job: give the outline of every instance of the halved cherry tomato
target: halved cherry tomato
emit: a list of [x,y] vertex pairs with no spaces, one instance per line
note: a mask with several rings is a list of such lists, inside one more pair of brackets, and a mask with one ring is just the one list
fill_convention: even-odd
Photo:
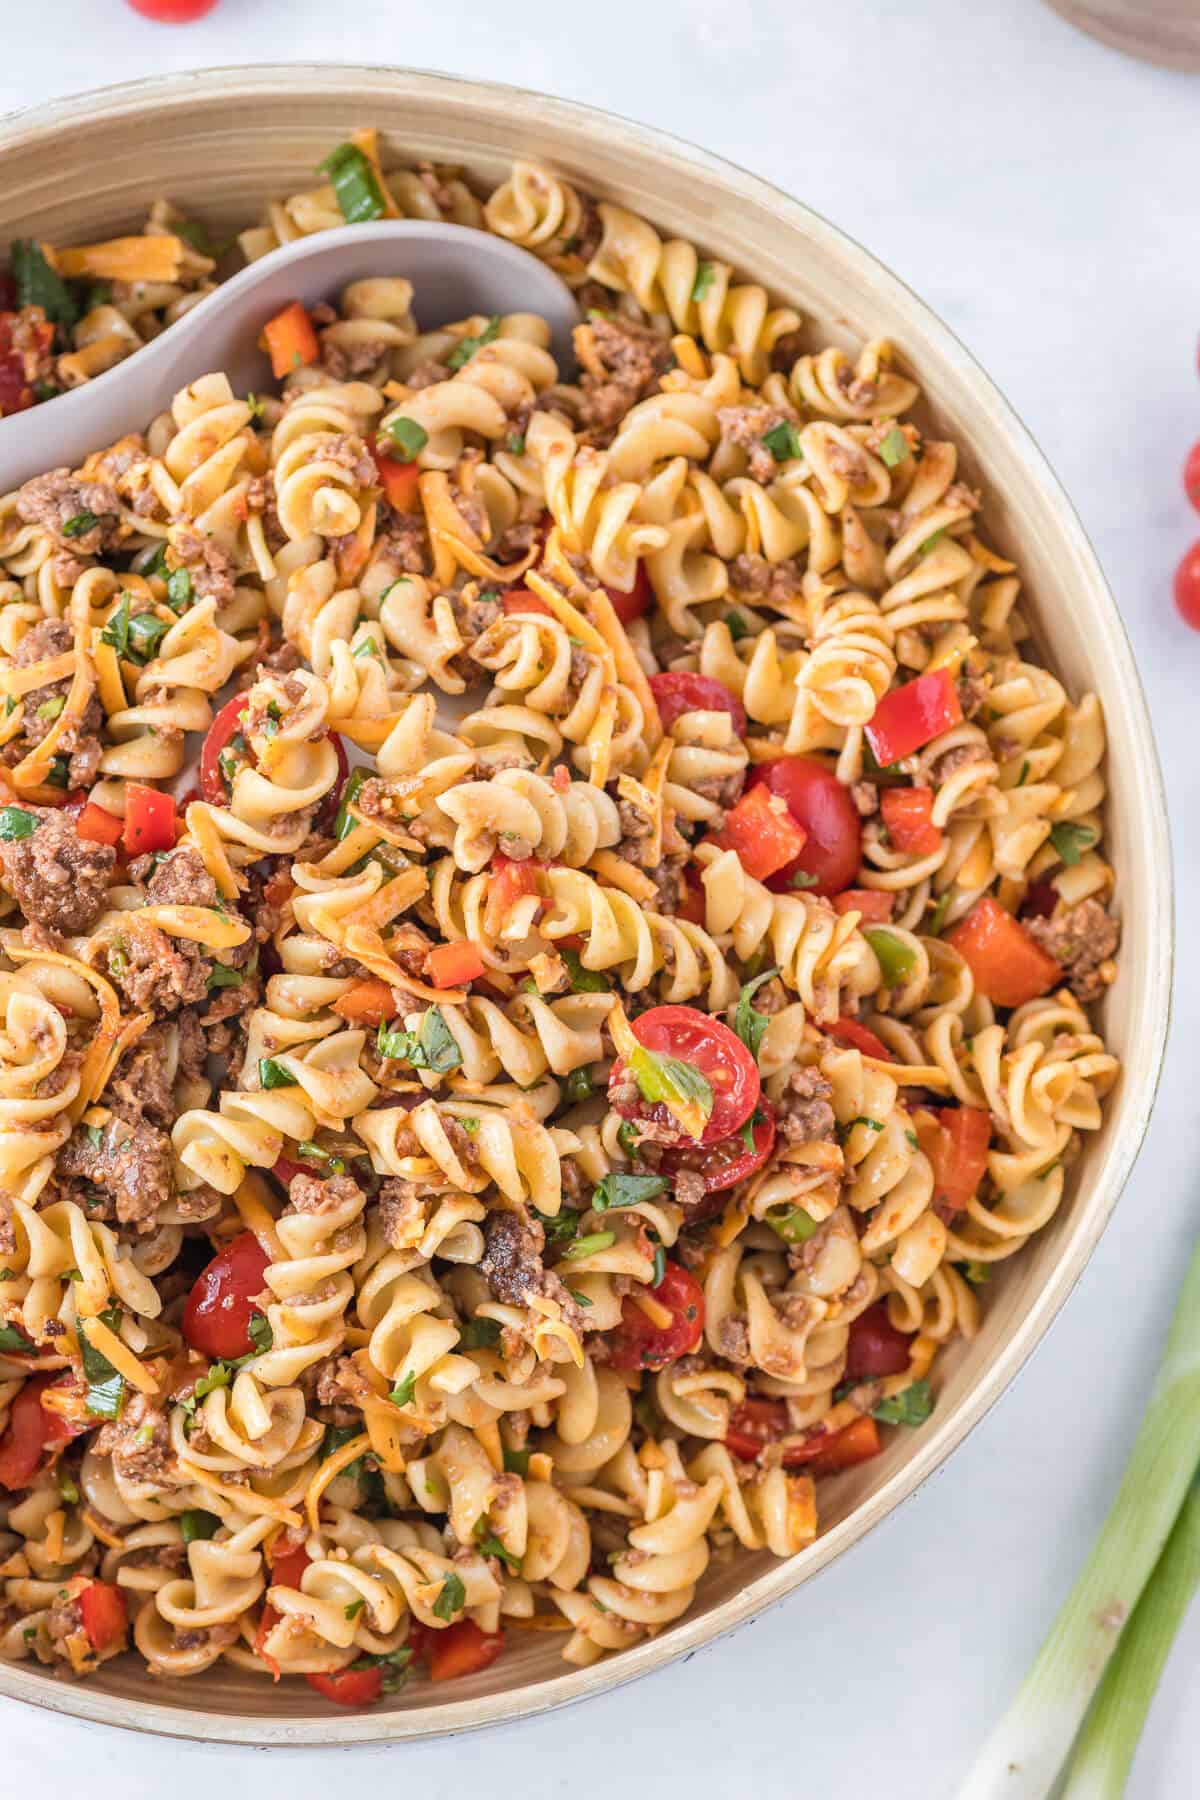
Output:
[[733,1410],[724,1440],[726,1446],[735,1457],[748,1462],[756,1461],[765,1445],[778,1440],[788,1429],[788,1416],[785,1401],[754,1397],[747,1397]]
[[90,1582],[79,1595],[79,1604],[82,1623],[92,1649],[99,1655],[113,1651],[123,1644],[127,1632],[128,1618],[125,1597],[122,1591],[116,1584],[99,1580]]
[[933,789],[925,787],[883,787],[880,792],[880,806],[884,825],[893,846],[902,853],[920,856],[932,854],[940,848],[943,841],[943,832],[932,821]]
[[467,983],[483,974],[487,966],[480,950],[475,944],[463,941],[436,946],[426,955],[425,968],[432,985],[438,988],[454,988]]
[[237,693],[220,708],[209,727],[202,744],[199,764],[200,786],[203,799],[213,806],[223,806],[227,803],[229,791],[220,768],[219,759],[221,753],[240,730],[240,715],[247,707],[246,693]]
[[382,1671],[378,1665],[360,1670],[348,1668],[334,1673],[308,1673],[305,1678],[309,1685],[324,1697],[339,1705],[349,1707],[365,1707],[377,1701],[382,1694]]
[[890,1052],[877,1036],[857,1020],[843,1015],[836,1020],[822,1025],[821,1029],[828,1036],[852,1048],[859,1050],[861,1054],[888,1061],[893,1060]]
[[835,1473],[854,1466],[879,1454],[882,1448],[878,1427],[873,1417],[864,1415],[830,1437],[818,1448],[814,1446],[813,1454],[801,1457],[785,1452],[784,1467],[804,1466],[809,1474],[820,1476]]
[[384,444],[377,438],[371,443],[371,452],[387,501],[396,512],[405,513],[415,511],[418,503],[420,470],[416,462],[402,462],[391,455]]
[[774,759],[757,765],[750,777],[751,788],[761,783],[783,797],[793,818],[808,835],[802,852],[768,881],[774,891],[788,891],[793,885],[793,876],[802,872],[815,878],[812,892],[829,897],[847,887],[858,871],[861,853],[861,821],[848,788],[839,781],[831,769],[814,758],[797,756]]
[[947,1223],[973,1199],[986,1168],[991,1134],[991,1116],[987,1110],[964,1106],[936,1108],[934,1115],[936,1123],[931,1133],[919,1133],[921,1144],[934,1169],[933,1207],[940,1217]]
[[1185,553],[1176,570],[1173,587],[1175,603],[1180,614],[1187,624],[1195,629],[1200,629],[1200,541],[1196,541]]
[[339,1017],[353,1024],[368,1027],[376,1027],[396,1016],[398,1009],[394,990],[389,984],[377,977],[370,977],[357,982],[334,1001],[331,1008]]
[[263,1276],[269,1260],[252,1231],[241,1232],[214,1257],[195,1282],[189,1294],[182,1319],[182,1335],[189,1345],[212,1358],[229,1361],[251,1353],[255,1347],[248,1330],[251,1318],[259,1310],[252,1299],[263,1291]]
[[503,607],[506,614],[538,614],[554,617],[552,608],[540,597],[523,587],[516,587],[505,591],[501,597]]
[[34,1376],[26,1381],[10,1407],[8,1422],[0,1440],[0,1486],[11,1491],[27,1486],[38,1468],[45,1450],[58,1448],[77,1434],[69,1422],[57,1413],[42,1408],[41,1394],[59,1379],[50,1374]]
[[663,1150],[660,1170],[673,1181],[683,1171],[699,1174],[704,1181],[705,1197],[700,1201],[682,1204],[686,1220],[691,1224],[711,1217],[722,1210],[724,1192],[745,1180],[765,1163],[775,1145],[776,1123],[773,1110],[765,1100],[760,1100],[758,1111],[762,1114],[752,1129],[753,1149],[748,1148],[740,1132],[714,1145]]
[[1194,508],[1200,511],[1200,441],[1190,449],[1184,465],[1183,482],[1187,497]]
[[962,709],[956,685],[948,670],[940,669],[923,675],[883,695],[865,729],[865,735],[878,765],[882,768],[908,756],[963,720]]
[[80,838],[102,845],[115,847],[121,840],[124,830],[123,820],[96,804],[88,801],[79,813],[76,820],[76,831]]
[[217,5],[217,0],[128,0],[131,7],[141,15],[155,22],[176,23],[186,23],[195,21],[207,15]]
[[852,911],[858,912],[864,922],[875,923],[888,922],[892,917],[894,897],[889,891],[875,889],[849,888],[836,895],[833,900],[834,909],[839,915]]
[[736,695],[718,680],[688,671],[669,670],[649,676],[649,684],[655,699],[663,728],[668,732],[680,716],[691,711],[726,712],[731,717],[738,738],[744,738],[747,730],[747,719],[743,705]]
[[485,1633],[473,1620],[462,1620],[443,1631],[429,1631],[425,1637],[422,1652],[426,1660],[431,1681],[449,1680],[479,1672],[491,1665],[503,1651],[505,1642],[503,1632]]
[[763,785],[751,786],[727,814],[723,826],[712,841],[724,850],[733,850],[746,873],[756,880],[765,881],[781,869],[795,864],[805,846],[807,834],[792,816],[784,799]]
[[957,951],[971,969],[977,992],[1000,1007],[1015,1008],[1044,994],[1062,978],[1062,969],[1013,916],[986,894],[963,920],[945,935],[944,941]]
[[170,794],[130,782],[125,789],[125,811],[123,827],[123,843],[127,856],[131,858],[174,848],[177,836],[175,806]]
[[[747,1046],[725,1024],[689,1006],[665,1005],[649,1009],[632,1022],[632,1031],[640,1044],[658,1056],[674,1058],[702,1074],[714,1095],[712,1109],[699,1142],[709,1146],[733,1135],[753,1113],[762,1088],[757,1065]],[[694,1144],[664,1103],[614,1097],[626,1083],[626,1063],[618,1058],[609,1077],[610,1102],[623,1118],[648,1120],[675,1131],[674,1142],[680,1147]]]
[[900,1374],[910,1366],[911,1336],[896,1329],[889,1321],[886,1301],[878,1301],[863,1312],[850,1325],[844,1376],[853,1380]]
[[694,1276],[677,1263],[667,1260],[662,1280],[650,1291],[655,1299],[673,1315],[671,1325],[663,1327],[656,1326],[631,1295],[624,1296],[620,1321],[609,1337],[609,1361],[612,1368],[657,1370],[697,1349],[703,1335],[704,1319],[704,1293]]
[[645,565],[639,561],[633,586],[628,592],[606,585],[605,590],[622,625],[628,625],[646,612],[653,603],[654,593]]

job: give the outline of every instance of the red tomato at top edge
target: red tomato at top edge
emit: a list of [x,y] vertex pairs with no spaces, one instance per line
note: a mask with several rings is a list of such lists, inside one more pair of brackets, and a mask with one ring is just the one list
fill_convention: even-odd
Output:
[[639,562],[633,586],[628,592],[606,585],[605,590],[622,625],[628,625],[645,613],[653,602],[654,594],[644,564]]
[[1186,494],[1193,507],[1200,511],[1200,441],[1189,452],[1184,465],[1183,482]]
[[662,1281],[651,1291],[655,1300],[672,1312],[672,1323],[664,1328],[655,1325],[630,1294],[623,1299],[621,1320],[609,1337],[609,1364],[616,1369],[658,1369],[696,1350],[702,1338],[704,1325],[704,1302],[702,1289],[694,1277],[678,1264],[667,1260]]
[[723,1209],[725,1193],[762,1167],[774,1147],[776,1128],[774,1112],[765,1100],[761,1100],[758,1109],[762,1116],[752,1129],[753,1149],[748,1149],[741,1132],[713,1145],[665,1150],[661,1160],[661,1172],[673,1181],[683,1171],[698,1173],[704,1181],[705,1193],[701,1200],[682,1204],[686,1222],[690,1224],[713,1217]]
[[721,681],[687,671],[668,670],[649,677],[649,684],[654,696],[664,730],[669,731],[678,718],[685,713],[697,710],[726,712],[731,716],[737,736],[744,739],[747,728],[747,717],[740,701]]
[[195,21],[207,15],[217,5],[217,0],[127,0],[133,10],[145,17],[156,22],[173,23],[186,23]]
[[1174,596],[1177,609],[1186,623],[1194,629],[1200,629],[1200,540],[1185,553],[1177,568],[1174,580]]
[[793,818],[808,834],[802,853],[766,881],[773,891],[786,892],[793,888],[792,878],[799,870],[815,877],[815,886],[807,890],[829,898],[851,884],[858,870],[861,856],[861,821],[849,790],[826,765],[812,758],[796,756],[776,759],[759,764],[750,775],[749,786],[764,783],[784,800]]
[[197,1279],[189,1293],[182,1320],[182,1335],[189,1345],[214,1359],[231,1360],[250,1353],[256,1348],[247,1328],[256,1309],[251,1300],[262,1292],[268,1258],[251,1231],[239,1234],[214,1257]]
[[[632,1031],[640,1044],[659,1055],[674,1058],[699,1072],[708,1082],[713,1094],[713,1106],[699,1143],[710,1146],[732,1136],[752,1114],[760,1096],[761,1087],[757,1064],[747,1046],[724,1023],[688,1006],[665,1005],[650,1009],[632,1022]],[[678,1146],[695,1145],[662,1102],[614,1100],[612,1095],[626,1083],[626,1063],[619,1058],[611,1070],[609,1081],[610,1102],[621,1116],[635,1121],[644,1119],[675,1130],[674,1143]]]

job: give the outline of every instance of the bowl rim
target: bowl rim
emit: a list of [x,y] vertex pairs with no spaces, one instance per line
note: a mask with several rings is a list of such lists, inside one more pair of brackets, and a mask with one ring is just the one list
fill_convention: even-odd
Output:
[[1055,526],[1072,582],[1083,582],[1109,628],[1113,659],[1123,678],[1127,729],[1141,760],[1140,825],[1150,854],[1147,934],[1153,934],[1143,1006],[1153,1053],[1122,1073],[1123,1120],[1090,1179],[1073,1235],[1022,1318],[969,1393],[880,1489],[797,1556],[779,1561],[729,1599],[620,1654],[588,1667],[480,1697],[380,1712],[248,1717],[192,1706],[133,1701],[0,1661],[0,1695],[76,1718],[162,1736],[241,1745],[337,1747],[448,1736],[531,1717],[625,1685],[725,1637],[802,1587],[898,1510],[956,1451],[1022,1370],[1081,1277],[1124,1189],[1145,1137],[1160,1080],[1170,1025],[1175,938],[1171,844],[1163,779],[1142,682],[1127,631],[1096,552],[1059,479],[1026,424],[952,329],[896,274],[848,233],[774,183],[677,135],[606,109],[521,87],[399,65],[297,62],[217,65],[112,84],[0,114],[0,153],[51,138],[63,129],[214,95],[236,76],[241,94],[292,95],[384,85],[397,93],[520,106],[523,117],[579,134],[602,129],[653,166],[710,174],[728,200],[731,188],[772,207],[779,217],[834,254],[919,323],[988,405],[1029,478],[1055,503]]

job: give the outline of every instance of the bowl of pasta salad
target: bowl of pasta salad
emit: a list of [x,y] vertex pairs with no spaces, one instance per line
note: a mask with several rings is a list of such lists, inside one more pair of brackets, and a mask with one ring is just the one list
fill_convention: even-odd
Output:
[[569,362],[536,313],[431,318],[402,266],[247,321],[271,367],[252,393],[215,368],[73,468],[45,469],[0,500],[0,1692],[91,1719],[238,1742],[350,1742],[436,1733],[531,1713],[610,1687],[712,1639],[798,1587],[912,1494],[1004,1390],[1077,1280],[1132,1167],[1153,1099],[1168,1017],[1172,924],[1163,793],[1144,700],[1112,597],[1070,505],[1020,422],[952,335],[877,261],[793,198],[657,131],[544,97],[408,71],[294,67],[167,76],[15,116],[0,126],[0,447],[27,411],[121,368],[238,269],[306,235],[372,218],[433,218],[504,239],[558,273],[579,306]]

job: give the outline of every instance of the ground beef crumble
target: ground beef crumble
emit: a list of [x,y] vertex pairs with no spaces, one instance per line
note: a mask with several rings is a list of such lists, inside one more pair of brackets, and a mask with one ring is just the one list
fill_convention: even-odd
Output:
[[116,859],[115,849],[79,838],[73,818],[62,810],[21,808],[38,821],[35,829],[26,837],[0,840],[0,869],[6,886],[28,919],[63,934],[87,933],[102,912]]
[[587,1328],[584,1314],[558,1276],[545,1268],[542,1258],[544,1235],[541,1226],[512,1211],[490,1212],[484,1224],[485,1253],[478,1266],[494,1296],[504,1303],[521,1306],[527,1305],[532,1295],[541,1295],[558,1303],[563,1321],[579,1332]]
[[1105,968],[1115,954],[1120,940],[1120,923],[1092,896],[1048,918],[1031,918],[1023,921],[1028,932],[1062,967],[1067,984],[1079,1000],[1085,1004],[1100,998],[1112,978]]
[[672,364],[673,354],[669,341],[655,331],[628,321],[595,318],[576,328],[574,336],[576,354],[583,373],[581,419],[594,441],[612,432],[635,403],[657,387],[659,377]]

